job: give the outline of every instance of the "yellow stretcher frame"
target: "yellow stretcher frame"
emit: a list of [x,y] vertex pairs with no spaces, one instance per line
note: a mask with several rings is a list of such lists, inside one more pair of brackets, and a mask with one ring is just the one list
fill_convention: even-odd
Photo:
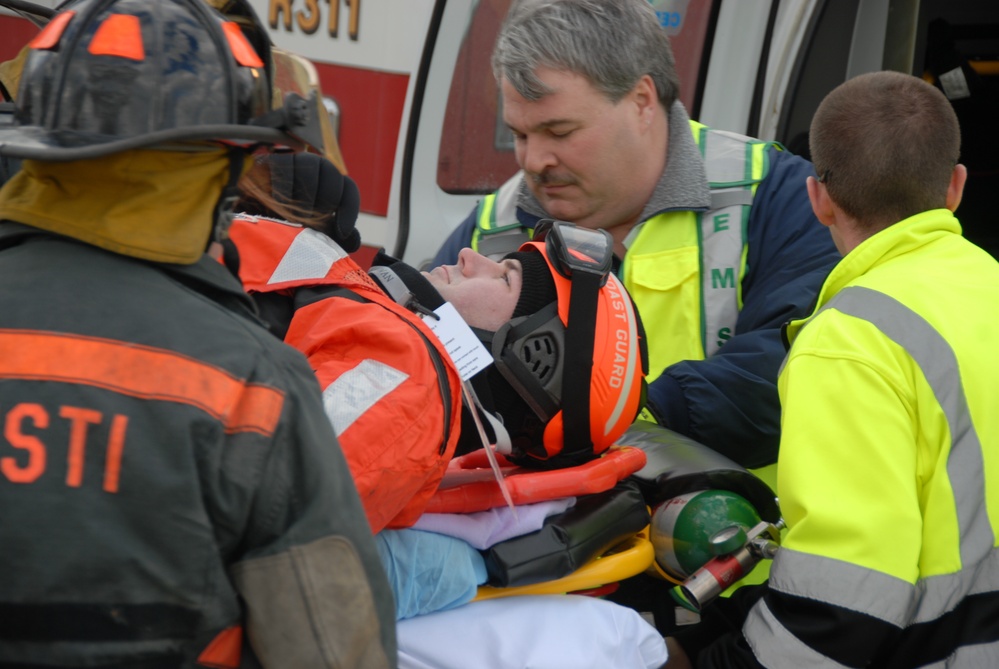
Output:
[[531,585],[504,587],[480,586],[473,601],[478,601],[508,596],[546,594],[563,594],[592,589],[610,583],[617,582],[646,571],[655,560],[654,549],[649,537],[649,526],[645,529],[589,562],[570,574],[562,578]]

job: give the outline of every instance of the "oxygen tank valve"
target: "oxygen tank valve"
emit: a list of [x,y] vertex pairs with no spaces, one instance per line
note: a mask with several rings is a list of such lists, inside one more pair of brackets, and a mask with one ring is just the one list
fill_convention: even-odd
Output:
[[750,571],[763,559],[773,559],[779,547],[780,531],[784,522],[780,520],[775,524],[760,522],[747,532],[738,525],[729,526],[715,533],[710,539],[710,550],[716,556],[711,559],[680,585],[671,589],[670,594],[679,605],[698,614],[711,601],[727,588]]

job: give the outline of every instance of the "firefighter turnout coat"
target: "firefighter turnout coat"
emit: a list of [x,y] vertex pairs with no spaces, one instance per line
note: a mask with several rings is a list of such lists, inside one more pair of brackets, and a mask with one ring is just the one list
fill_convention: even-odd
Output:
[[344,652],[350,666],[394,667],[394,612],[391,595],[347,468],[322,409],[316,382],[303,357],[270,335],[253,314],[252,304],[226,269],[206,256],[193,265],[166,265],[137,260],[11,222],[0,223],[0,415],[3,433],[0,443],[0,570],[0,666],[257,667],[242,653],[244,630],[263,666],[323,666],[329,652]]

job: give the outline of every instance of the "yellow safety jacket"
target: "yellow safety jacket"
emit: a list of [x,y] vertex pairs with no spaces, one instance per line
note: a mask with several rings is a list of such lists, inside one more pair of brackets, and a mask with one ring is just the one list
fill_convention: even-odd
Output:
[[768,170],[767,148],[773,144],[733,133],[710,129],[694,120],[689,123],[704,160],[711,191],[711,206],[707,212],[679,211],[661,213],[637,225],[625,241],[627,251],[621,271],[626,286],[638,306],[647,330],[657,334],[650,343],[650,383],[668,366],[681,360],[701,360],[715,352],[732,336],[741,306],[741,282],[746,270],[747,228],[753,196]]
[[999,667],[999,368],[999,263],[962,237],[959,223],[948,210],[939,209],[916,215],[879,232],[851,251],[827,278],[812,317],[788,325],[791,350],[779,377],[782,415],[778,492],[789,532],[772,567],[769,594],[752,610],[743,631],[759,662],[768,667],[910,666]]

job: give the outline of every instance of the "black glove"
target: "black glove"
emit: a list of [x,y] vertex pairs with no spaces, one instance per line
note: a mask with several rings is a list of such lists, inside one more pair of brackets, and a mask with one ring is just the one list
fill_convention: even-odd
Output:
[[316,154],[300,153],[270,154],[263,159],[269,163],[271,172],[272,194],[281,202],[289,202],[319,214],[331,214],[322,230],[349,254],[360,247],[360,236],[355,226],[359,210],[360,198],[358,189],[354,181],[348,176],[341,174],[332,162]]

